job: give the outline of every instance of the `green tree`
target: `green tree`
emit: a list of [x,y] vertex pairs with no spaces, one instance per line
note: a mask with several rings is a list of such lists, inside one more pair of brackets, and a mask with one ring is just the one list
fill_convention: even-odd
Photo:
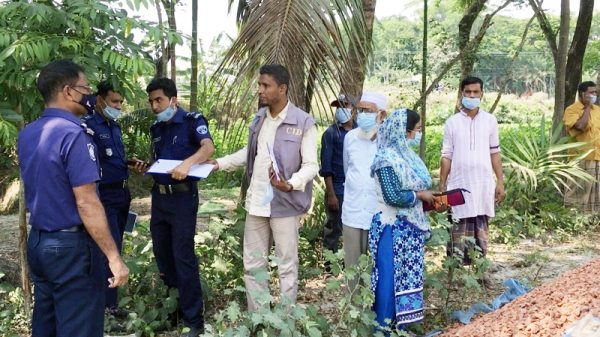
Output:
[[[61,2],[43,1],[22,1],[7,2],[0,7],[0,90],[0,103],[2,116],[19,115],[26,121],[31,121],[38,116],[43,106],[41,97],[37,91],[35,83],[40,69],[54,59],[70,59],[83,66],[89,79],[92,83],[103,78],[112,78],[115,86],[129,99],[133,99],[135,93],[140,91],[137,81],[139,77],[153,72],[152,58],[148,52],[154,43],[161,38],[162,32],[139,18],[130,18],[125,10],[113,7],[110,1],[66,0]],[[23,275],[22,280],[26,298],[30,298],[28,279],[26,275],[25,256],[27,230],[22,192],[20,203],[20,240],[19,246]],[[135,28],[150,37],[141,43],[135,40],[132,32]],[[10,145],[14,148],[15,139],[11,130],[9,136]],[[139,7],[143,0],[135,0],[130,4]],[[7,134],[0,134],[0,139],[5,139]]]

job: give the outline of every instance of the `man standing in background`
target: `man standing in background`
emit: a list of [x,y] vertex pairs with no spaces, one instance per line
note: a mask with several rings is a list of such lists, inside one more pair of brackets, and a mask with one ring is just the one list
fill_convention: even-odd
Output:
[[501,203],[505,196],[498,130],[498,125],[495,117],[479,108],[483,94],[483,81],[476,77],[467,77],[459,84],[462,95],[460,111],[449,118],[445,124],[441,157],[440,180],[440,190],[444,191],[459,188],[463,188],[469,191],[464,193],[465,204],[452,207],[453,226],[447,252],[448,256],[457,255],[461,256],[465,265],[472,264],[470,255],[474,248],[466,238],[473,240],[484,257],[488,251],[488,219],[495,216],[495,203]]
[[[120,116],[124,97],[106,80],[97,85],[94,113],[82,118],[87,127],[93,131],[93,139],[98,152],[98,159],[102,172],[102,176],[98,186],[99,196],[105,210],[111,234],[120,252],[122,248],[123,237],[131,200],[131,196],[128,186],[128,169],[121,129],[116,121]],[[117,289],[107,287],[105,305],[107,313],[116,317],[123,318],[127,316],[127,312],[117,307]],[[133,168],[140,172],[145,168],[143,162],[135,160],[136,164]],[[112,277],[110,270],[106,270],[108,278]]]
[[[335,122],[325,130],[322,136],[320,159],[321,164],[320,175],[324,178],[325,184],[325,206],[327,218],[324,228],[323,239],[323,247],[335,253],[338,249],[339,240],[342,234],[342,224],[341,220],[342,212],[342,206],[344,198],[344,184],[345,178],[343,162],[343,154],[344,140],[347,133],[354,128],[353,117],[354,101],[350,96],[342,94],[335,100],[331,102],[331,106],[336,108],[335,115]],[[325,266],[326,272],[330,272],[330,266],[327,261]]]
[[576,141],[581,142],[590,143],[586,146],[582,147],[580,151],[584,152],[592,150],[584,159],[579,162],[580,167],[596,179],[592,182],[584,181],[578,181],[579,186],[574,183],[570,183],[568,188],[565,193],[564,201],[567,206],[574,206],[587,213],[597,213],[600,209],[600,116],[600,108],[595,104],[597,101],[597,90],[595,82],[587,81],[578,85],[578,100],[571,105],[566,109],[563,117],[563,121],[566,129],[570,136],[575,137]]

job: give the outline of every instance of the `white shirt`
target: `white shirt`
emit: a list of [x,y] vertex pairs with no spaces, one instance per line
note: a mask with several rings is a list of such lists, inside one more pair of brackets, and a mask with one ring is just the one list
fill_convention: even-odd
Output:
[[[252,177],[246,194],[245,207],[248,213],[255,216],[270,217],[271,214],[270,203],[263,204],[267,188],[271,185],[268,175],[268,171],[271,164],[271,160],[267,148],[267,143],[273,144],[275,139],[277,129],[282,122],[286,118],[289,106],[289,100],[288,103],[282,111],[274,119],[267,108],[265,120],[260,130],[257,141],[257,152],[254,164]],[[298,172],[293,173],[288,182],[292,185],[294,190],[303,191],[306,184],[312,180],[318,172],[317,153],[317,131],[314,125],[303,134],[301,145],[302,164]],[[221,170],[230,171],[247,165],[247,145],[244,148],[230,155],[217,159],[216,160]]]
[[376,184],[374,179],[370,175],[370,168],[374,159],[377,149],[376,140],[371,140],[373,133],[366,133],[359,128],[355,128],[347,133],[344,140],[343,155],[343,161],[345,174],[344,197],[342,208],[342,221],[343,225],[364,230],[369,230],[372,218],[375,212],[377,204]]
[[455,114],[448,119],[445,124],[442,151],[442,157],[452,160],[447,185],[447,190],[458,188],[467,189],[470,193],[464,191],[465,204],[452,207],[452,214],[454,219],[461,219],[485,215],[493,218],[495,214],[495,191],[496,183],[491,161],[491,155],[500,151],[497,120],[494,116],[480,109],[472,119],[463,110]]

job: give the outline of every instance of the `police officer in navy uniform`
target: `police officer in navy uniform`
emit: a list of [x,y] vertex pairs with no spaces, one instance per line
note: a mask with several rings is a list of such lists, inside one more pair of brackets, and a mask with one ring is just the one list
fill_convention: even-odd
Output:
[[194,240],[199,199],[197,185],[198,178],[187,176],[192,165],[204,162],[214,153],[214,146],[208,128],[208,121],[199,113],[188,113],[177,105],[177,90],[174,82],[167,78],[155,78],[149,84],[146,90],[149,96],[149,102],[157,120],[151,127],[154,160],[167,159],[183,161],[168,174],[153,174],[154,184],[152,189],[151,230],[154,252],[162,279],[168,287],[179,288],[179,303],[183,316],[184,325],[190,330],[182,336],[197,336],[204,332],[203,303],[198,263],[194,250]]
[[[123,237],[131,201],[131,197],[128,185],[128,166],[120,127],[116,121],[121,114],[121,110],[124,99],[122,95],[114,89],[110,82],[104,81],[97,85],[95,108],[92,113],[83,118],[83,122],[93,131],[93,137],[98,153],[98,159],[102,172],[102,176],[98,186],[100,198],[105,210],[111,233],[120,252],[122,248]],[[122,318],[127,316],[127,312],[117,307],[117,288],[109,288],[107,283],[105,307],[108,314]],[[136,159],[131,160],[136,163],[134,168],[138,171],[144,170],[144,163]],[[112,277],[111,271],[107,269],[107,278]]]
[[63,60],[50,63],[42,69],[38,77],[37,86],[44,99],[45,107],[41,117],[24,128],[19,137],[18,150],[21,172],[24,183],[26,204],[30,212],[29,222],[31,227],[28,243],[28,259],[31,276],[34,283],[34,305],[32,321],[32,337],[56,336],[83,337],[99,337],[103,336],[105,278],[100,250],[108,259],[113,276],[108,281],[111,289],[127,282],[129,272],[120,255],[109,229],[103,207],[97,195],[96,184],[100,179],[97,153],[89,130],[81,123],[80,116],[86,113],[84,103],[92,93],[82,68],[71,61]]

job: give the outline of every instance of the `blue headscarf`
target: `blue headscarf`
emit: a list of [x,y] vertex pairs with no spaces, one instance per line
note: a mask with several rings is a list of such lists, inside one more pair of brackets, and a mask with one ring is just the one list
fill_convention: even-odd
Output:
[[[377,151],[371,169],[371,176],[374,177],[376,170],[385,167],[392,167],[397,176],[400,183],[399,189],[404,190],[420,191],[430,188],[431,184],[431,177],[427,168],[421,159],[409,146],[407,140],[407,109],[401,109],[395,111],[388,116],[379,129],[377,135]],[[427,217],[423,210],[421,201],[418,199],[414,207],[404,208],[399,207],[397,214],[402,217],[406,217],[408,221],[422,230],[427,231],[430,229]]]

